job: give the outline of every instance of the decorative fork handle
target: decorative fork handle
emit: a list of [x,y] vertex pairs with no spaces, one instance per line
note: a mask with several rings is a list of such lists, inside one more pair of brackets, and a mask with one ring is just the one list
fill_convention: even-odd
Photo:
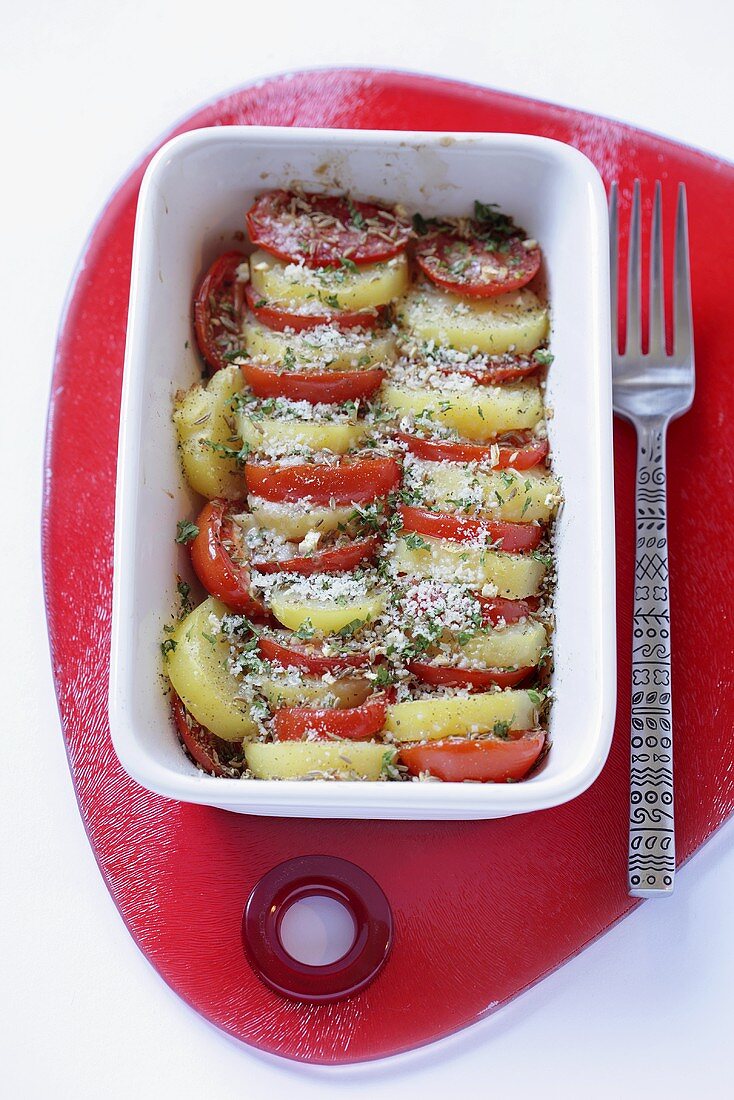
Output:
[[673,893],[675,857],[668,550],[667,545],[665,448],[666,419],[653,419],[637,422],[638,447],[636,493],[636,548],[632,664],[630,831],[628,865],[629,894],[639,897],[658,897]]

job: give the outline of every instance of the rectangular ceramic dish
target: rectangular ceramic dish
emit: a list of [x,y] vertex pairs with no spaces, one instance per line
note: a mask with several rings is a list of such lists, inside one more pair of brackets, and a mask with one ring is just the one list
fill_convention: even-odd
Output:
[[[498,817],[546,808],[572,799],[592,783],[608,756],[615,714],[615,602],[607,211],[603,185],[594,167],[581,153],[564,144],[531,136],[229,127],[190,132],[171,141],[155,155],[143,179],[137,215],[119,441],[110,694],[110,720],[114,746],[124,767],[141,785],[169,797],[249,813],[303,817],[453,819]],[[253,196],[266,189],[289,186],[296,180],[307,190],[343,190],[420,210],[425,216],[466,214],[475,199],[497,203],[541,243],[552,318],[551,347],[556,359],[550,373],[547,399],[554,412],[548,427],[556,472],[562,479],[565,502],[558,520],[554,699],[550,721],[551,753],[530,780],[515,784],[480,784],[254,781],[208,777],[197,770],[182,753],[172,727],[161,675],[160,639],[176,602],[176,573],[192,581],[187,551],[173,542],[177,519],[193,515],[198,504],[182,478],[171,417],[173,394],[201,377],[191,329],[191,290],[216,254],[234,246]]]

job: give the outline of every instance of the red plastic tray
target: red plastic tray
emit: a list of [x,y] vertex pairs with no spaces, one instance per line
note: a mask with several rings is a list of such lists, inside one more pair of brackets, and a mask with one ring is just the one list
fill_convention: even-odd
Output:
[[[319,822],[249,817],[166,801],[137,787],[122,771],[111,747],[107,718],[115,460],[134,216],[143,163],[119,186],[91,236],[73,286],[59,341],[50,408],[43,534],[48,621],[61,719],[80,808],[100,869],[132,936],[166,982],[208,1020],[245,1042],[290,1058],[322,1063],[352,1062],[393,1054],[444,1036],[498,1007],[569,958],[633,908],[625,889],[633,530],[634,442],[627,425],[616,430],[619,666],[618,724],[611,756],[602,776],[586,794],[562,808],[511,819],[472,823]],[[734,451],[727,443],[726,419],[734,414],[730,345],[730,268],[734,247],[734,170],[711,157],[608,120],[437,78],[385,72],[335,70],[299,73],[242,89],[193,114],[176,132],[209,125],[250,124],[520,132],[550,136],[576,145],[594,161],[606,180],[620,179],[624,214],[634,176],[644,179],[648,218],[653,179],[662,178],[669,225],[677,180],[688,185],[699,386],[694,410],[671,428],[669,469],[678,858],[686,859],[733,810],[734,796],[732,756],[734,640],[724,595],[732,586]],[[334,1005],[308,1006],[281,999],[256,980],[240,949],[240,922],[246,897],[259,877],[284,858],[315,852],[351,858],[376,878],[390,899],[396,922],[393,955],[376,981],[357,996]]]

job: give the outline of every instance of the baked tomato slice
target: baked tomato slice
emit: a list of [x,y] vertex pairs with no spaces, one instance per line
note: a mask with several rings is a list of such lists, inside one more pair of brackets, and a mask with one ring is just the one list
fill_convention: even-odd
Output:
[[519,684],[535,671],[533,667],[524,667],[513,669],[495,669],[461,668],[435,664],[422,661],[409,661],[408,670],[425,683],[434,686],[444,686],[468,689],[470,691],[481,691],[494,685],[505,688]]
[[458,374],[468,377],[482,385],[494,385],[506,382],[514,382],[530,376],[537,372],[541,364],[531,357],[523,356],[509,356],[503,356],[501,361],[494,362],[488,361],[486,365],[476,366],[466,366],[458,369],[446,363],[437,364],[439,372],[446,374]]
[[385,376],[385,371],[379,368],[348,370],[312,370],[298,371],[274,368],[248,362],[242,368],[246,384],[258,398],[283,397],[293,401],[307,401],[311,403],[327,403],[340,404],[347,401],[366,400],[378,390]]
[[385,496],[399,484],[401,472],[398,462],[392,458],[352,458],[346,457],[335,463],[305,463],[297,465],[288,465],[248,462],[245,467],[245,479],[248,492],[272,502],[293,502],[307,498],[315,504],[326,505],[333,501],[335,505],[372,501]]
[[439,287],[459,295],[480,298],[494,297],[523,287],[537,274],[541,261],[541,253],[537,245],[528,248],[521,237],[513,237],[500,242],[486,238],[479,223],[474,222],[468,234],[464,236],[455,231],[433,233],[419,242],[416,252],[417,263],[426,276]]
[[233,745],[213,734],[195,720],[187,710],[179,696],[171,691],[171,709],[179,738],[193,761],[210,774],[217,776],[232,776],[239,775],[239,770],[230,766],[229,762],[232,757]]
[[383,693],[372,696],[358,707],[325,709],[304,707],[286,707],[277,711],[274,718],[274,729],[275,739],[281,741],[320,740],[342,740],[363,741],[372,739],[384,728],[387,712],[387,696]]
[[540,602],[539,597],[527,597],[523,599],[511,599],[500,597],[487,597],[477,594],[476,598],[481,605],[483,622],[494,625],[503,620],[507,625],[518,622],[538,610]]
[[278,641],[275,637],[262,634],[258,640],[258,647],[263,659],[280,664],[285,668],[295,668],[316,676],[366,667],[370,662],[368,654],[359,653],[331,656],[324,655],[313,647],[298,645],[291,640],[290,633],[283,636],[288,641]]
[[246,565],[238,563],[233,557],[238,541],[234,523],[231,517],[231,502],[219,499],[207,502],[195,522],[200,531],[190,545],[192,565],[197,576],[209,594],[221,600],[232,610],[252,618],[262,618],[268,615],[262,602],[252,595],[250,587],[250,571]]
[[516,443],[502,441],[494,445],[497,450],[491,445],[459,442],[436,439],[425,439],[404,433],[396,433],[398,439],[406,445],[409,451],[421,459],[430,461],[473,462],[489,464],[493,469],[512,468],[519,470],[526,470],[545,463],[549,452],[548,441],[543,439],[534,440],[527,434],[526,440]]
[[411,226],[390,208],[341,196],[318,194],[299,194],[285,190],[275,190],[260,196],[246,214],[248,232],[253,243],[284,261],[304,264],[309,267],[337,267],[341,265],[374,263],[389,259],[404,249],[410,236]]
[[298,573],[302,575],[311,575],[317,573],[344,572],[351,571],[375,558],[380,546],[380,540],[376,535],[363,539],[355,540],[344,545],[326,549],[307,555],[299,555],[285,559],[261,560],[253,558],[253,567],[259,572],[266,574],[281,572]]
[[244,352],[240,334],[244,308],[246,283],[237,280],[237,269],[247,258],[242,252],[230,251],[217,258],[206,273],[195,293],[193,304],[195,336],[200,353],[211,369],[215,371],[227,365],[231,356],[239,351]]
[[245,288],[245,296],[248,307],[259,322],[271,329],[282,332],[289,328],[296,332],[306,331],[324,325],[331,325],[341,329],[361,328],[373,329],[383,322],[385,310],[383,308],[358,311],[349,311],[324,308],[320,313],[300,312],[284,308],[282,303],[268,301],[259,297],[249,282]]
[[401,518],[403,531],[436,538],[442,538],[457,542],[463,542],[483,539],[505,552],[515,553],[531,551],[537,548],[542,536],[542,528],[534,523],[515,523],[467,517],[459,513],[449,513],[435,512],[414,506],[400,505],[398,511]]
[[538,760],[545,745],[546,736],[543,730],[511,731],[506,739],[492,735],[476,739],[451,739],[419,745],[412,745],[400,750],[399,759],[413,776],[426,773],[447,782],[477,781],[488,782],[516,781],[525,777]]

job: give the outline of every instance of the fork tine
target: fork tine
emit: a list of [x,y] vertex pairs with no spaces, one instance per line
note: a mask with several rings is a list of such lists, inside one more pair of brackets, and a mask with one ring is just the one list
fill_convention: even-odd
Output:
[[679,183],[676,219],[674,271],[673,297],[674,301],[673,320],[673,334],[674,352],[677,358],[692,357],[692,314],[687,209],[687,200],[685,184]]
[[610,251],[610,285],[612,346],[613,360],[617,357],[619,350],[618,284],[618,185],[616,181],[611,183],[610,195],[610,224],[609,229]]
[[635,179],[629,233],[628,266],[627,299],[627,318],[625,352],[637,351],[641,349],[641,200],[641,190],[640,179]]
[[662,184],[656,180],[652,220],[650,256],[649,341],[648,355],[661,359],[666,355],[665,321],[664,308],[664,267],[662,233]]

